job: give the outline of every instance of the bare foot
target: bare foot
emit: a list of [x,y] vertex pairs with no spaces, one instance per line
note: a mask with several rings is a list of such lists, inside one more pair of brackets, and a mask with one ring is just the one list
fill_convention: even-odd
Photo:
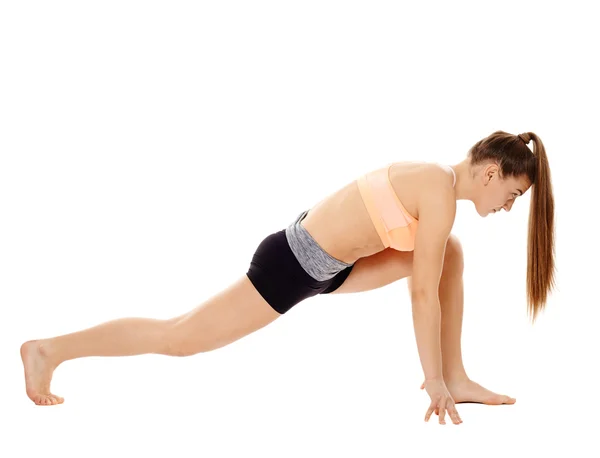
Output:
[[29,398],[37,405],[54,405],[64,403],[64,398],[50,393],[50,385],[53,373],[56,365],[51,362],[40,341],[34,340],[23,343],[21,347],[21,356],[24,367],[26,387],[26,392]]
[[[467,402],[480,403],[490,405],[512,404],[516,403],[516,399],[509,396],[496,393],[489,390],[483,387],[477,383],[467,378],[447,381],[445,382],[449,392],[456,403],[462,403]],[[420,389],[424,389],[424,385],[422,385]]]

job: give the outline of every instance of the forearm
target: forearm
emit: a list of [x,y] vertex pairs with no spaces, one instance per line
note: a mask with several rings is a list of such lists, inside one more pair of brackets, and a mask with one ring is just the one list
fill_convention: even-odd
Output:
[[413,322],[418,351],[425,377],[426,380],[439,379],[443,379],[443,372],[440,331],[441,327],[441,314],[439,300],[437,297],[431,297],[413,296],[412,302]]

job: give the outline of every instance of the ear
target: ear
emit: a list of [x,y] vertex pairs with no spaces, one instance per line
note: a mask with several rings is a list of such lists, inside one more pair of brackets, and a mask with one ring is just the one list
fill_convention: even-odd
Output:
[[483,176],[484,178],[484,186],[487,186],[491,180],[495,178],[497,179],[499,176],[499,168],[497,164],[492,163],[490,164],[489,164],[485,167]]

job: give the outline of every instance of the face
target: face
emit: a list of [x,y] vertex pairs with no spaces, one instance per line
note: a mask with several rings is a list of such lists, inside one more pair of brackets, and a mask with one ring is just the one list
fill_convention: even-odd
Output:
[[531,184],[525,175],[517,177],[511,176],[504,179],[500,177],[500,170],[499,165],[495,164],[486,164],[481,167],[476,177],[476,182],[477,192],[474,201],[477,212],[483,217],[501,210],[510,211],[517,198],[528,190]]

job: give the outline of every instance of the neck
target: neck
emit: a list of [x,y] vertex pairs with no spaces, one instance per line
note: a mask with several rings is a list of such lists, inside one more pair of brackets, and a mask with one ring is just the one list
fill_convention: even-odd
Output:
[[455,188],[456,200],[473,200],[472,198],[474,193],[473,186],[473,181],[470,175],[469,165],[467,159],[455,165],[451,165],[456,175],[456,181]]

